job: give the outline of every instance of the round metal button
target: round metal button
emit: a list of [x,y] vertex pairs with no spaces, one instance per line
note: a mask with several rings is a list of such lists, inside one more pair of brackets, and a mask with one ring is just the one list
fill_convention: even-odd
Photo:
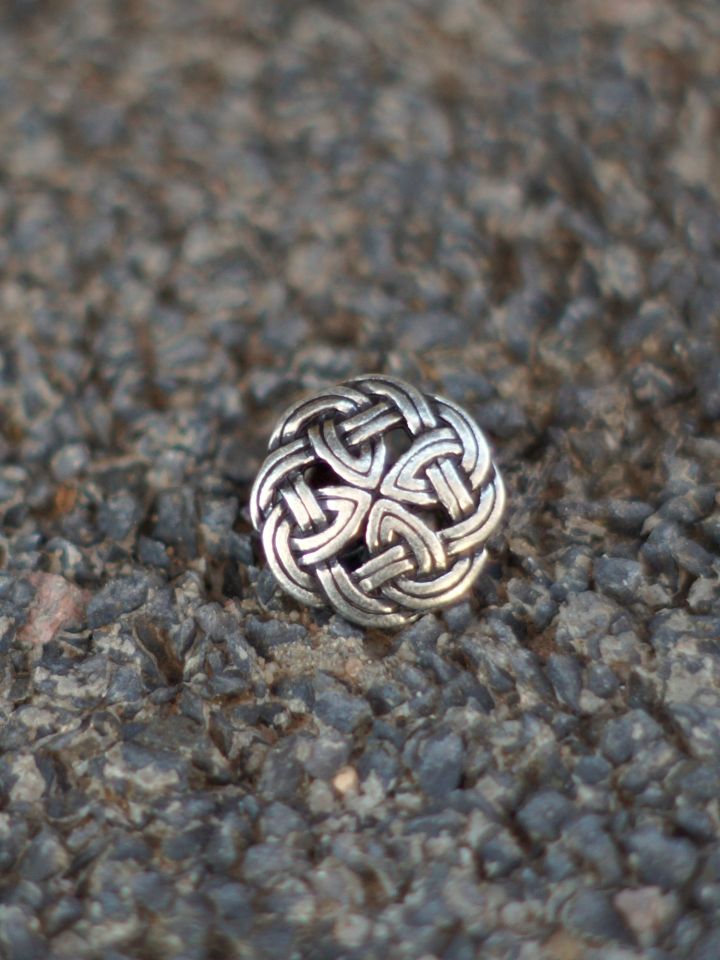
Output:
[[255,480],[250,501],[252,522],[261,535],[267,561],[281,588],[303,603],[314,606],[329,605],[349,621],[366,626],[395,627],[408,623],[425,611],[455,602],[467,591],[487,561],[486,542],[501,518],[505,502],[504,487],[482,431],[465,410],[447,399],[424,394],[404,381],[371,373],[321,391],[286,410],[269,441],[269,453]]

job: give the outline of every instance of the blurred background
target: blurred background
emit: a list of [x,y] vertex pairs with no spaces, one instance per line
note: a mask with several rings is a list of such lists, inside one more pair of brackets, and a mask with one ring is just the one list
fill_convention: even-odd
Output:
[[[720,856],[717,799],[720,471],[720,10],[715,0],[316,0],[6,0],[0,11],[0,615],[3,823],[8,882],[2,893],[0,943],[10,958],[373,957],[524,960],[713,960],[720,955]],[[250,537],[244,504],[272,425],[284,406],[315,387],[374,369],[394,374],[463,403],[489,434],[510,491],[511,510],[488,573],[469,602],[397,639],[364,636],[322,612],[300,612],[276,597]]]
[[[28,463],[49,458],[66,441],[119,452],[161,422],[166,429],[198,416],[221,445],[245,418],[316,382],[374,368],[421,374],[451,395],[474,404],[482,424],[504,440],[537,441],[559,396],[562,417],[580,414],[566,392],[580,381],[611,386],[624,376],[650,397],[683,395],[696,373],[712,379],[718,307],[718,14],[715,4],[611,0],[564,3],[419,0],[408,3],[133,2],[13,0],[3,8],[0,91],[3,385],[20,375],[34,396],[6,398],[4,436]],[[703,411],[717,412],[718,393],[707,387],[698,399]],[[226,463],[237,472],[249,466],[231,450]],[[655,353],[639,346],[654,334]]]

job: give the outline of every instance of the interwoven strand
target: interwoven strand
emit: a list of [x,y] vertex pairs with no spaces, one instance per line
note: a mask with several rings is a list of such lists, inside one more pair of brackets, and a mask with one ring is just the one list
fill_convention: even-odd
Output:
[[[329,603],[346,619],[366,626],[399,626],[416,618],[424,611],[451,603],[463,595],[486,563],[485,543],[501,517],[505,500],[504,488],[481,430],[463,409],[446,399],[425,395],[405,382],[381,375],[367,375],[325,390],[293,406],[283,416],[269,442],[269,453],[253,485],[250,502],[253,525],[260,531],[267,560],[281,587],[303,603],[318,606]],[[402,430],[410,447],[393,459],[393,437]]]

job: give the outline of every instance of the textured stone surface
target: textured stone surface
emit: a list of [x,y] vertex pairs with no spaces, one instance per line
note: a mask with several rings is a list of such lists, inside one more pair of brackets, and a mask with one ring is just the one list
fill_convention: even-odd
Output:
[[[411,960],[716,960],[720,919],[720,164],[717,115],[720,14],[715,0],[572,0],[429,0],[346,2],[14,0],[0,10],[0,917],[0,954],[16,960],[152,960],[393,958]],[[274,421],[286,404],[321,385],[378,369],[464,403],[491,437],[510,494],[507,521],[471,597],[396,634],[359,630],[324,610],[302,610],[278,594],[247,521],[246,498]]]

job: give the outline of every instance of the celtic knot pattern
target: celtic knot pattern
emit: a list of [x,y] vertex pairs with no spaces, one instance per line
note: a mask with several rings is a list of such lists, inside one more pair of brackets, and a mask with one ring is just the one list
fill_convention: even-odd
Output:
[[485,543],[499,522],[505,503],[504,488],[482,432],[465,411],[447,399],[425,395],[405,382],[381,375],[366,375],[320,392],[287,410],[269,441],[270,452],[254,482],[250,505],[253,524],[260,531],[267,560],[281,588],[302,602],[316,607],[328,603],[349,621],[368,626],[401,626],[427,610],[448,604],[463,596],[486,562]]

